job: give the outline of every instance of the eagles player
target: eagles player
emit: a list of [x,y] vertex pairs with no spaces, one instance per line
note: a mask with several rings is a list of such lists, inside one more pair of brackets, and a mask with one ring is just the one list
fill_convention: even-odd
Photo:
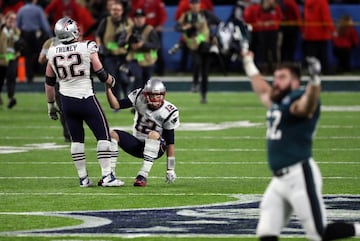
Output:
[[289,64],[282,64],[275,69],[272,87],[268,84],[260,74],[253,60],[253,53],[243,49],[243,61],[244,69],[251,82],[252,87],[262,103],[268,110],[266,114],[267,124],[267,151],[269,166],[273,173],[273,177],[264,194],[260,207],[260,217],[257,228],[257,234],[261,241],[277,241],[283,227],[287,224],[292,213],[298,216],[309,240],[330,240],[360,235],[360,224],[336,223],[326,224],[326,214],[321,192],[322,188],[322,179],[320,171],[312,156],[312,140],[320,114],[320,99],[321,81],[319,77],[321,70],[320,62],[315,57],[307,57],[309,81],[305,88],[300,86],[300,68]]
[[133,135],[124,131],[115,129],[111,131],[111,136],[112,164],[113,172],[115,172],[116,162],[118,155],[118,145],[126,152],[131,155],[139,158],[143,158],[142,166],[135,179],[134,186],[146,186],[148,176],[153,164],[154,160],[160,158],[166,151],[167,157],[167,161],[166,182],[170,183],[174,182],[176,178],[175,169],[175,137],[174,130],[180,125],[178,109],[171,103],[165,100],[166,90],[165,86],[160,79],[149,79],[143,88],[139,88],[132,91],[127,98],[119,100],[113,95],[110,87],[106,85],[106,94],[110,107],[117,110],[134,107],[135,111],[133,130]]
[[62,111],[71,136],[71,154],[80,179],[80,187],[87,187],[93,185],[87,174],[86,164],[84,138],[85,140],[85,133],[83,125],[85,121],[94,134],[97,140],[97,157],[101,167],[102,181],[102,186],[124,186],[123,182],[117,179],[111,171],[110,158],[110,133],[108,124],[103,111],[94,93],[92,80],[90,74],[91,67],[100,81],[112,86],[115,81],[113,77],[107,73],[99,59],[98,52],[98,47],[94,41],[79,41],[80,35],[77,23],[71,19],[66,17],[57,21],[54,28],[55,35],[60,43],[49,48],[47,58],[45,89],[48,103],[48,114],[50,118],[54,120],[58,119],[58,115],[59,109],[55,101],[55,84],[59,81],[59,90],[62,106]]

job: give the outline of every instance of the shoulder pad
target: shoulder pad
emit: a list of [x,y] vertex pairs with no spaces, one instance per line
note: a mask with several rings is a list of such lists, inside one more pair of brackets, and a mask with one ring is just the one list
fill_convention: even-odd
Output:
[[95,41],[88,41],[87,44],[87,48],[89,49],[90,53],[96,53],[100,50],[99,49]]

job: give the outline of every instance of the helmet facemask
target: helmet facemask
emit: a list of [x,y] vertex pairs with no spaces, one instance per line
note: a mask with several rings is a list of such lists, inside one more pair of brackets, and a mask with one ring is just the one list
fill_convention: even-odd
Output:
[[166,89],[163,83],[158,79],[150,79],[146,84],[144,88],[144,95],[147,102],[149,108],[155,110],[160,108],[163,104],[165,100],[166,90]]
[[145,97],[147,101],[149,108],[154,110],[158,109],[163,105],[165,98],[165,93],[152,93],[144,92]]

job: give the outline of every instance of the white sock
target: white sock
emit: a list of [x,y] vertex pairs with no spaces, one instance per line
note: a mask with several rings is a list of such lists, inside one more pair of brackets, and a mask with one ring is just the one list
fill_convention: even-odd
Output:
[[87,175],[86,164],[86,157],[84,151],[84,143],[74,142],[72,142],[71,145],[71,152],[72,158],[74,162],[79,177],[82,178],[86,177],[88,174]]
[[355,235],[356,236],[360,236],[360,223],[354,223]]
[[118,144],[116,140],[115,139],[111,139],[110,149],[111,153],[111,170],[114,175],[115,175],[116,171],[116,167],[118,156]]
[[97,156],[101,169],[102,176],[108,176],[111,172],[111,164],[110,159],[111,155],[110,148],[110,141],[104,140],[99,140],[97,144]]
[[87,175],[86,165],[86,161],[85,159],[80,161],[75,161],[74,163],[77,170],[77,171],[79,178],[83,178],[87,176],[88,174]]
[[146,178],[147,178],[150,171],[152,167],[153,163],[154,162],[146,161],[144,159],[143,164],[139,172],[138,171],[138,175],[140,175]]

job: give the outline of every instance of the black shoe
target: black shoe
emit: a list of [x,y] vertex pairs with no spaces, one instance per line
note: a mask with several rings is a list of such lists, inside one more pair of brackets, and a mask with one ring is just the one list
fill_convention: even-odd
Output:
[[10,100],[7,106],[9,109],[13,108],[17,103],[16,99],[14,98],[10,99]]
[[145,187],[147,183],[147,182],[146,178],[140,175],[138,175],[135,180],[133,185],[136,186]]

